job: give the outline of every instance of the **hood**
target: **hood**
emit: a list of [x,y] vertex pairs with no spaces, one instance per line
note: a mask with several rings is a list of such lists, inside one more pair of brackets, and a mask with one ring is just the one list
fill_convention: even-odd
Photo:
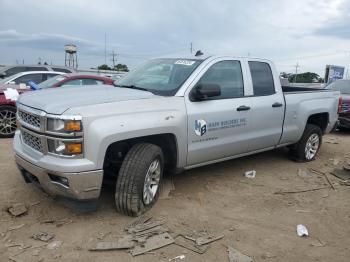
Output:
[[70,108],[90,105],[115,102],[130,100],[144,99],[156,97],[152,93],[145,91],[129,89],[130,88],[120,88],[109,85],[93,85],[89,86],[60,87],[30,92],[20,95],[17,103],[21,104],[53,114],[61,114]]

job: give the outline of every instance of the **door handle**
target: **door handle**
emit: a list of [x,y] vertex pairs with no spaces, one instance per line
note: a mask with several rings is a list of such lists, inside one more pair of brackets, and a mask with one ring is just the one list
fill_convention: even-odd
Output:
[[281,107],[284,105],[282,103],[276,102],[273,104],[272,103],[272,107]]
[[239,107],[238,106],[237,111],[246,111],[250,110],[250,107],[248,106],[243,105]]

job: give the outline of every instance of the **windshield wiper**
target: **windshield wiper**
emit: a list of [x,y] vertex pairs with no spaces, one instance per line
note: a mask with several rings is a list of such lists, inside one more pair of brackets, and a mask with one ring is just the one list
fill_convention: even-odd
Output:
[[115,85],[118,87],[127,88],[140,90],[144,91],[148,91],[149,93],[149,90],[145,88],[140,87],[133,85],[117,85],[119,84]]

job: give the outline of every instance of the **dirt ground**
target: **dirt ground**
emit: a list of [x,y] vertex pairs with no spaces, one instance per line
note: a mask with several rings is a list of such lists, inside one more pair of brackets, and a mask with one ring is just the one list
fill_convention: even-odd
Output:
[[[231,246],[253,258],[254,261],[350,261],[350,187],[339,184],[339,180],[328,173],[329,180],[334,184],[335,190],[329,187],[321,190],[300,193],[274,194],[281,191],[294,191],[329,186],[324,176],[310,173],[310,167],[319,171],[328,172],[350,160],[350,133],[334,133],[326,136],[317,160],[309,163],[297,163],[290,160],[286,148],[191,170],[175,176],[173,180],[175,187],[168,199],[160,199],[149,213],[155,218],[165,218],[167,226],[173,234],[204,230],[214,233],[223,233],[226,237],[213,243],[205,254],[197,254],[175,245],[171,245],[144,255],[133,257],[125,251],[90,252],[87,248],[100,239],[107,241],[112,240],[123,234],[123,227],[134,219],[117,213],[114,208],[112,188],[105,190],[101,196],[98,211],[81,214],[37,192],[32,186],[25,184],[14,163],[11,139],[0,139],[0,199],[1,203],[0,244],[0,261],[61,261],[168,261],[175,256],[186,255],[184,261],[228,261],[226,246]],[[54,240],[64,241],[62,245],[54,250],[47,249],[43,242],[30,238],[34,234],[42,231],[56,234]],[[8,204],[23,203],[29,208],[28,214],[20,217],[13,217],[5,210]],[[309,231],[309,237],[297,237],[296,227],[299,223],[305,225]],[[244,172],[253,169],[258,172],[253,180],[243,176]],[[53,223],[44,223],[50,220],[68,222],[60,226]]]

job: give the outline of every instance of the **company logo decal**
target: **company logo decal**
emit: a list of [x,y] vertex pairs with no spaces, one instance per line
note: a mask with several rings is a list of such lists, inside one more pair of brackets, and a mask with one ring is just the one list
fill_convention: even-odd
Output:
[[205,120],[199,119],[201,120],[195,120],[194,130],[196,135],[198,136],[202,136],[206,133],[207,129],[207,124]]

